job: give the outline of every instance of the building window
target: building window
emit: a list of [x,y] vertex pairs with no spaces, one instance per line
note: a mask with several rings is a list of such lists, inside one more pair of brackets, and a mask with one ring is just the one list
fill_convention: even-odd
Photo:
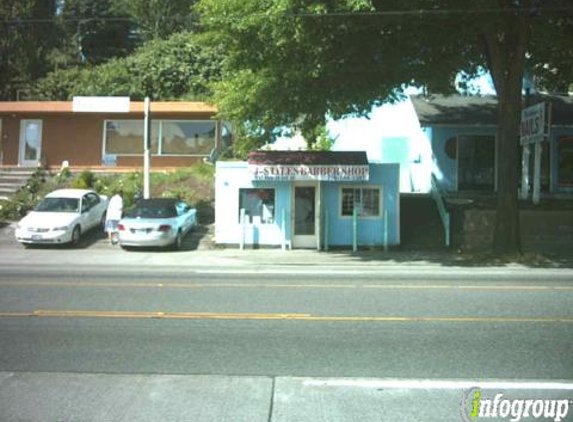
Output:
[[[156,155],[173,155],[180,156],[191,155],[208,156],[216,145],[216,121],[186,121],[164,120],[153,120],[151,130],[151,154]],[[143,155],[144,123],[140,120],[111,120],[105,122],[104,155]]]
[[[144,150],[143,144],[144,134],[144,126],[142,121],[136,121],[119,120],[115,121],[105,121],[105,155],[134,155],[143,154]],[[158,154],[158,144],[159,122],[153,122],[151,130],[151,154]]]
[[161,121],[161,155],[209,155],[216,144],[216,127],[215,122],[169,121]]
[[573,137],[562,137],[558,139],[558,187],[573,187]]
[[484,190],[493,191],[495,184],[495,136],[473,135],[467,136],[459,136],[457,149],[458,159],[458,190]]
[[272,224],[275,220],[275,189],[264,189],[244,188],[239,190],[239,223],[240,221],[240,210],[244,208],[245,214],[246,222],[252,224]]
[[363,217],[376,217],[380,216],[381,202],[380,188],[342,188],[341,193],[341,216],[352,216],[354,208],[356,208],[358,216]]

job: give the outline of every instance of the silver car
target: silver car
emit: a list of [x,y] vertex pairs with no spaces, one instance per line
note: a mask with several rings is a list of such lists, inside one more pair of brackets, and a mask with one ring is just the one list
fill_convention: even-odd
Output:
[[125,215],[118,224],[119,244],[123,247],[146,247],[151,246],[181,248],[183,237],[197,225],[197,213],[195,208],[191,207],[181,200],[169,198],[153,198],[141,200],[134,209]]

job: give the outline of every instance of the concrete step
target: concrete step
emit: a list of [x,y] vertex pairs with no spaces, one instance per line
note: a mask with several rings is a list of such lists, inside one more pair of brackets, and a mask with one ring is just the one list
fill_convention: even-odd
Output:
[[5,174],[0,173],[0,180],[17,180],[15,181],[24,180],[28,180],[32,175],[23,174],[3,173]]
[[12,168],[4,167],[0,167],[0,175],[4,174],[23,175],[30,175],[34,174],[37,170],[36,168],[17,168],[19,167]]

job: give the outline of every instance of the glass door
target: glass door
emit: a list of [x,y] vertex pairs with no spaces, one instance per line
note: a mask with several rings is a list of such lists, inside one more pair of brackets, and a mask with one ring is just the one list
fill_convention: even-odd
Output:
[[19,165],[27,167],[36,167],[40,161],[41,155],[42,120],[22,120],[20,130],[20,144]]
[[315,248],[317,232],[316,227],[316,186],[294,186],[293,216],[293,247],[298,248]]

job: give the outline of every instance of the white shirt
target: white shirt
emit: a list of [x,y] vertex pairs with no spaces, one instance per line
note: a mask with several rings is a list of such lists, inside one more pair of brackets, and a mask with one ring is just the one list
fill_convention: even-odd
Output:
[[106,219],[109,220],[119,220],[122,218],[123,204],[123,199],[119,194],[115,194],[110,200],[108,205]]

